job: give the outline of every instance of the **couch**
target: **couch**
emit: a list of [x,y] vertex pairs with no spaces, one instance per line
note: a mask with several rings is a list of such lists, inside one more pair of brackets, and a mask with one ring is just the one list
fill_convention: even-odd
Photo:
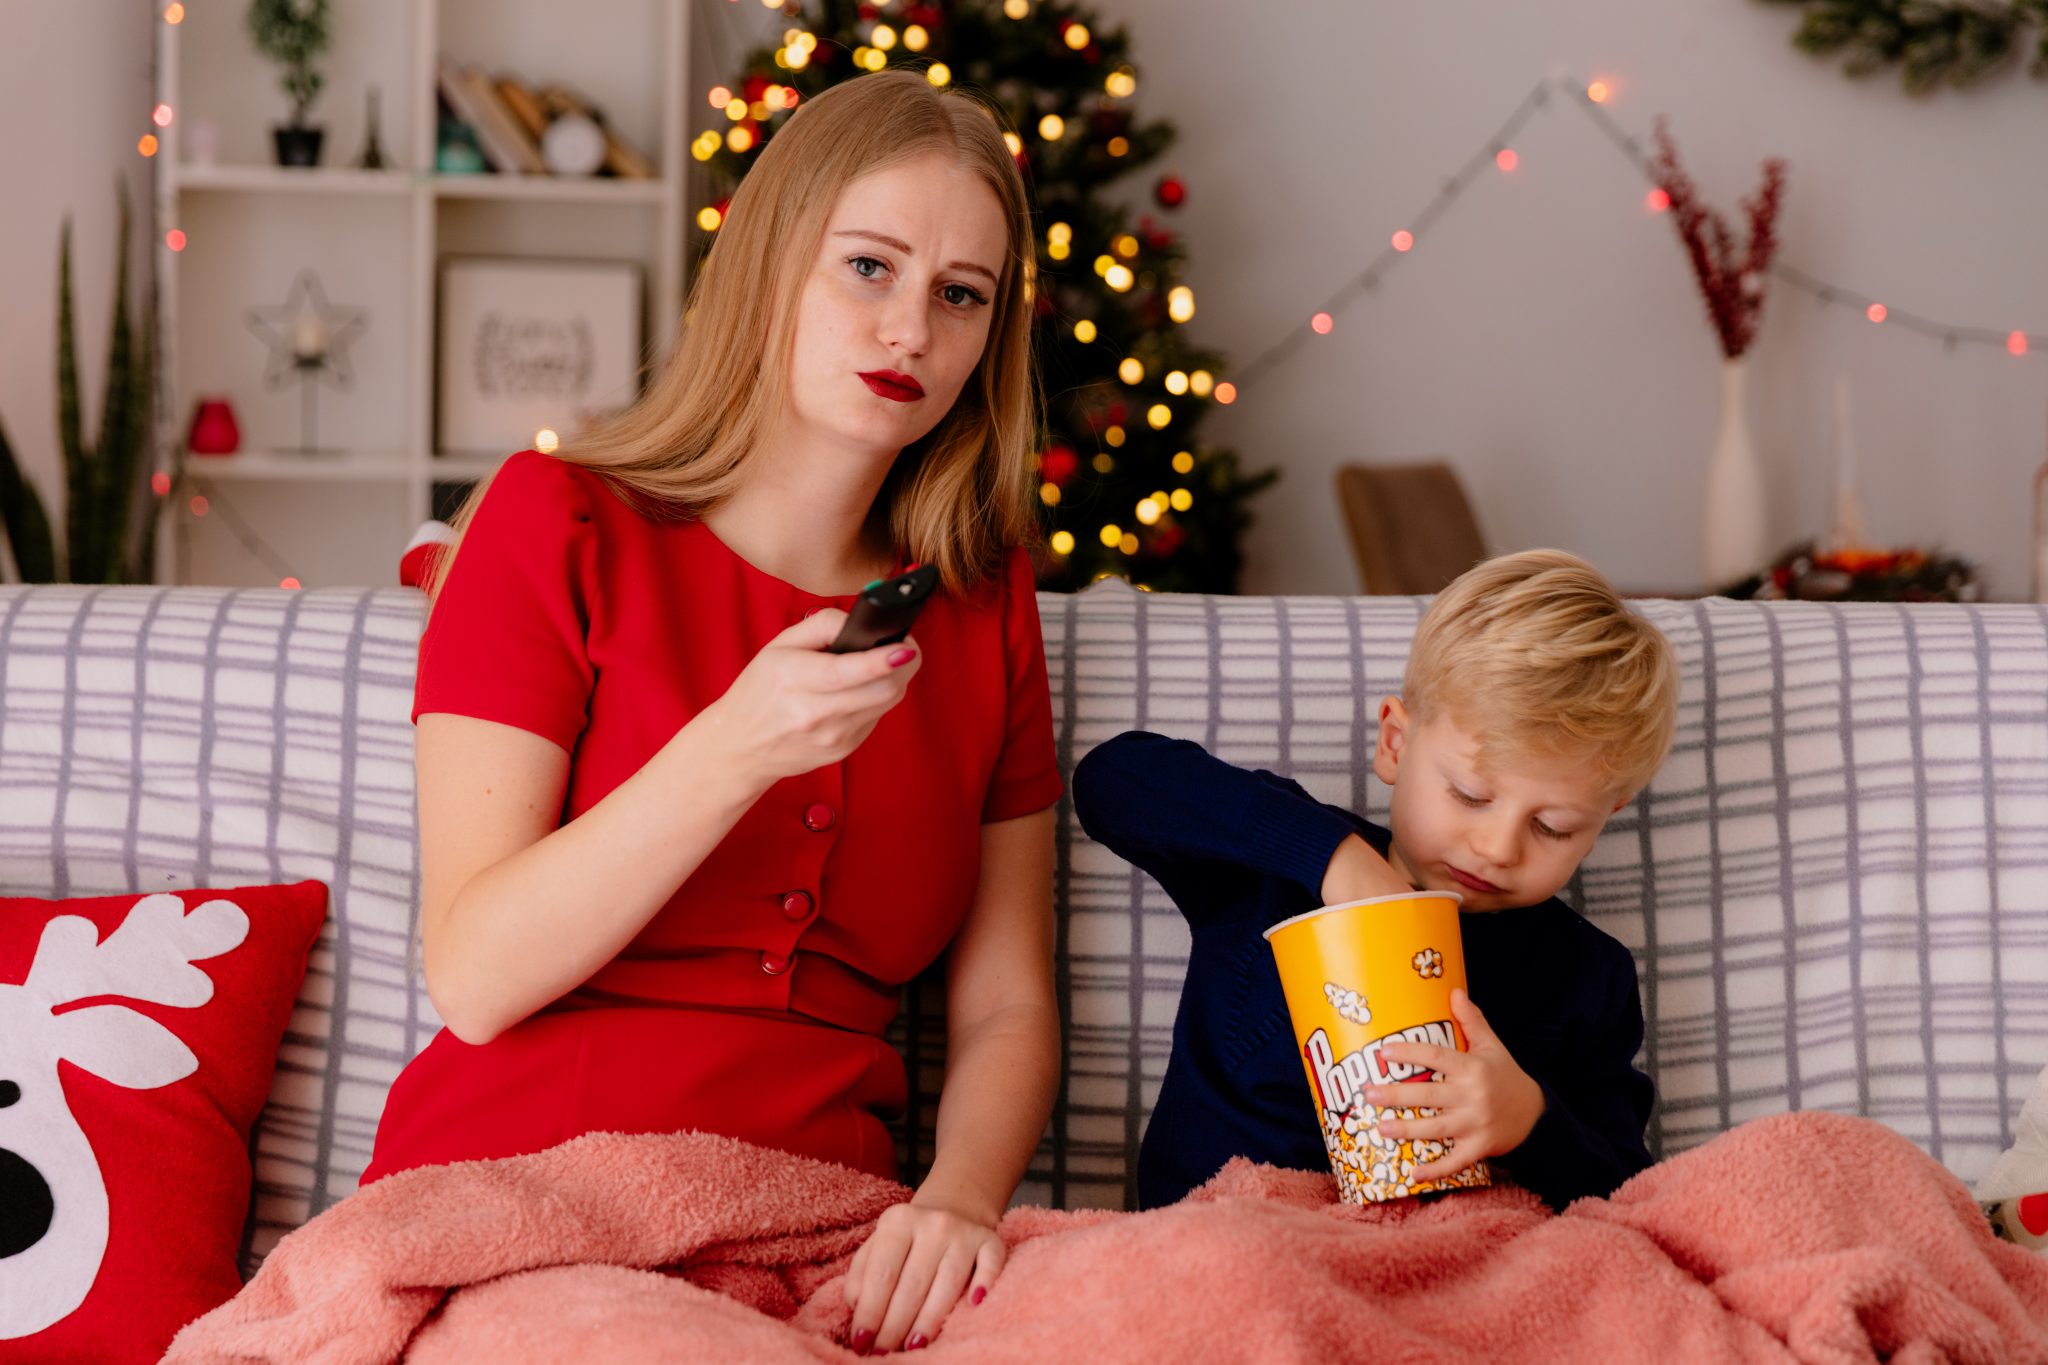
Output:
[[[1648,1030],[1642,1061],[1660,1090],[1649,1139],[1660,1156],[1691,1147],[1746,1119],[1789,1109],[1827,1109],[1881,1120],[1971,1182],[2011,1140],[2017,1110],[2048,1055],[2048,618],[2032,606],[1767,605],[1713,600],[1639,604],[1673,639],[1684,665],[1682,709],[1674,750],[1647,792],[1613,819],[1567,896],[1638,955]],[[332,888],[331,917],[314,953],[252,1149],[255,1183],[242,1260],[250,1270],[283,1234],[355,1189],[389,1082],[437,1028],[414,946],[419,883],[408,712],[424,599],[410,588],[317,591],[37,587],[0,589],[0,893],[49,897],[320,879]],[[1368,772],[1378,697],[1397,689],[1420,598],[1218,598],[1143,594],[1113,582],[1041,601],[1061,769],[1124,728],[1142,727],[1195,738],[1225,758],[1290,774],[1319,796],[1384,819],[1388,791]],[[1058,982],[1068,1029],[1059,1101],[1020,1199],[1073,1208],[1130,1204],[1136,1151],[1163,1067],[1187,948],[1184,924],[1154,884],[1082,835],[1063,802],[1058,829]],[[915,1098],[900,1128],[906,1176],[928,1164],[944,1040],[938,997],[930,980],[911,986],[893,1039],[909,1060]]]

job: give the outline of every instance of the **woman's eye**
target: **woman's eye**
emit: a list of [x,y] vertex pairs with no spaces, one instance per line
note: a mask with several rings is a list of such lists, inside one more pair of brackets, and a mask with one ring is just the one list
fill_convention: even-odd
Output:
[[875,267],[877,271],[886,268],[883,263],[874,258],[863,256],[858,256],[850,259],[849,263],[863,278],[872,279],[877,277],[862,267],[868,266]]
[[954,284],[944,287],[944,296],[947,302],[955,306],[966,306],[970,304],[984,304],[987,300],[976,291],[964,285]]

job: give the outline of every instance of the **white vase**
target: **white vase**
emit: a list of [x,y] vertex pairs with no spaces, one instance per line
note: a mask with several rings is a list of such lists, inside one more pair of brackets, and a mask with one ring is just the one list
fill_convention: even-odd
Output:
[[1764,569],[1769,551],[1767,512],[1761,468],[1750,432],[1747,407],[1747,360],[1741,357],[1723,360],[1720,426],[1708,464],[1702,501],[1702,573],[1708,590],[1723,588]]

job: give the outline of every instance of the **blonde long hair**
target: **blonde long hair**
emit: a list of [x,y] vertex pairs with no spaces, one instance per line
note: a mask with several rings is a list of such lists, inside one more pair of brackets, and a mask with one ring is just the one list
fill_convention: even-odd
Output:
[[[556,457],[598,472],[627,506],[661,519],[684,519],[715,507],[742,484],[747,459],[788,397],[788,366],[803,287],[843,187],[861,176],[935,152],[957,157],[990,187],[1003,210],[1008,238],[984,353],[949,414],[899,455],[876,500],[898,555],[937,566],[948,590],[969,593],[997,576],[1006,552],[1036,530],[1028,495],[1029,459],[1039,440],[1039,397],[1031,348],[1035,253],[1026,189],[993,110],[967,93],[933,87],[918,71],[898,70],[850,79],[807,101],[769,142],[738,189],[692,287],[679,338],[642,397],[627,411],[562,446]],[[426,586],[437,594],[490,479],[472,490],[452,520],[458,543],[434,559]]]

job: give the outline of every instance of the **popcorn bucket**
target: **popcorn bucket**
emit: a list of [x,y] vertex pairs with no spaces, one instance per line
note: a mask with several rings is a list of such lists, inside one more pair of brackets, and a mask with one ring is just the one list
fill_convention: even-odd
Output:
[[1363,1097],[1368,1086],[1429,1079],[1431,1072],[1382,1058],[1380,1046],[1393,1041],[1422,1041],[1465,1050],[1467,1043],[1451,1016],[1451,992],[1467,983],[1458,915],[1461,897],[1451,892],[1416,892],[1329,906],[1288,919],[1267,930],[1331,1162],[1343,1200],[1357,1204],[1382,1202],[1431,1191],[1490,1184],[1484,1161],[1442,1180],[1414,1180],[1415,1165],[1444,1156],[1454,1144],[1444,1140],[1381,1137],[1380,1121],[1435,1116],[1435,1109],[1372,1106]]

